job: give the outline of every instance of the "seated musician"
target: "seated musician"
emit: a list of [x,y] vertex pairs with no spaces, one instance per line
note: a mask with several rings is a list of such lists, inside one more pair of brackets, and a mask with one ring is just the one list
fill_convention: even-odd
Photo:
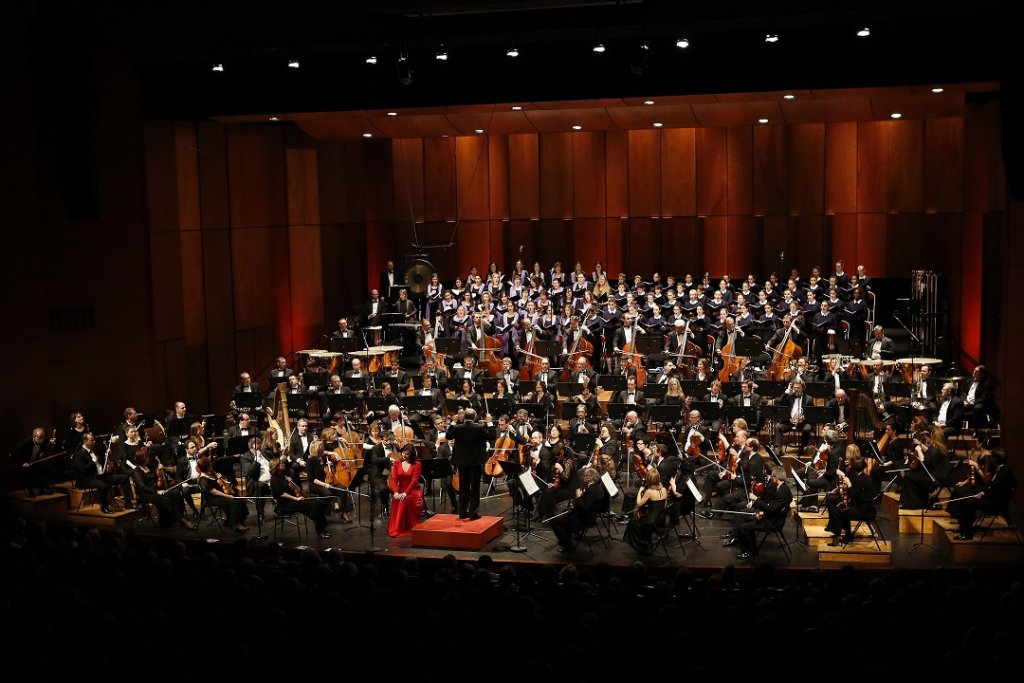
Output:
[[590,421],[597,422],[600,418],[600,406],[597,398],[592,389],[593,385],[589,382],[585,382],[581,388],[580,393],[566,400],[587,406],[587,413]]
[[463,339],[463,350],[467,352],[483,349],[485,344],[484,339],[493,333],[493,325],[485,319],[483,314],[478,311],[472,314],[472,319],[465,329]]
[[965,419],[971,419],[975,428],[983,428],[995,422],[998,417],[998,411],[995,405],[995,381],[989,374],[985,365],[977,365],[972,372],[972,380],[967,389],[963,404]]
[[512,358],[508,356],[502,357],[502,369],[498,376],[500,379],[504,379],[506,381],[508,388],[513,389],[517,384],[520,377],[520,373],[512,367]]
[[351,362],[350,369],[345,371],[344,375],[345,379],[354,378],[365,378],[368,373],[362,368],[362,359],[357,357],[352,359]]
[[462,368],[453,369],[451,379],[455,387],[461,387],[462,380],[468,379],[472,382],[475,392],[480,383],[481,379],[483,375],[483,371],[476,368],[477,357],[471,353],[465,355],[462,361]]
[[[250,373],[243,371],[240,375],[240,383],[234,387],[234,393],[255,394],[259,396],[254,403],[255,407],[251,409],[257,412],[263,412],[264,396],[259,384],[252,381]],[[238,409],[233,399],[230,403],[230,410],[235,413]]]
[[[709,392],[702,397],[702,401],[706,403],[714,403],[718,405],[720,409],[724,409],[727,398],[722,390],[722,384],[720,380],[716,379],[709,384]],[[718,431],[721,424],[721,419],[716,419],[711,422],[711,427],[712,431]],[[724,415],[724,411],[721,413]]]
[[849,464],[850,476],[839,472],[841,489],[847,489],[845,496],[828,507],[829,519],[825,528],[834,535],[828,546],[846,545],[852,542],[851,520],[874,520],[876,513],[875,505],[879,495],[879,489],[874,479],[865,472],[866,463],[861,457]]
[[[117,471],[110,459],[111,451],[109,444],[105,456],[100,456],[95,452],[96,438],[91,432],[86,432],[82,441],[81,445],[71,458],[71,467],[75,474],[75,487],[82,489],[94,489],[99,500],[101,511],[106,514],[111,514],[110,504],[112,500],[110,489],[115,486],[123,486],[127,488],[128,476]],[[126,499],[130,498],[130,491],[126,494]]]
[[751,491],[749,495],[750,501],[746,505],[747,510],[755,512],[754,517],[739,515],[734,521],[735,539],[742,549],[737,555],[737,559],[753,559],[758,553],[756,533],[774,528],[784,523],[792,501],[792,492],[785,480],[786,473],[784,467],[776,466],[772,470],[769,480],[766,485],[764,494],[759,496]]
[[193,529],[192,522],[185,517],[185,509],[181,487],[168,490],[166,475],[161,472],[162,466],[157,460],[154,467],[149,447],[143,445],[134,456],[135,468],[131,471],[137,500],[143,504],[151,504],[158,510],[160,528],[170,526],[176,519],[183,528]]
[[254,436],[259,433],[252,421],[249,411],[243,411],[238,414],[237,423],[228,428],[228,439],[241,437],[246,438]]
[[581,356],[576,359],[574,368],[570,376],[570,383],[583,383],[585,380],[593,386],[596,382],[596,373],[589,369],[587,359]]
[[661,477],[656,469],[650,468],[633,501],[635,511],[635,515],[630,518],[624,531],[623,540],[639,553],[643,555],[650,555],[653,549],[653,535],[658,525],[662,522],[668,501],[668,490],[663,486]]
[[756,408],[760,406],[762,400],[760,395],[755,392],[756,384],[748,380],[740,383],[740,393],[729,399],[729,404],[738,407],[747,407]]
[[607,508],[609,497],[608,491],[601,482],[598,470],[592,467],[586,467],[582,474],[582,486],[573,490],[573,505],[568,513],[552,520],[550,525],[557,539],[559,552],[570,552],[575,546],[574,536],[594,523],[599,513]]
[[788,415],[788,420],[784,419],[779,423],[775,433],[775,445],[777,449],[782,447],[784,434],[795,431],[800,433],[799,453],[802,454],[807,447],[811,435],[813,431],[813,425],[805,419],[804,408],[813,405],[813,399],[804,394],[804,381],[797,379],[792,382],[783,395],[776,399],[775,405],[785,408]]
[[377,381],[382,384],[385,381],[389,382],[394,393],[398,395],[405,395],[408,390],[410,382],[406,373],[400,367],[397,353],[392,359],[390,367],[380,374]]
[[198,475],[197,484],[203,494],[204,501],[206,505],[223,509],[226,513],[228,526],[238,533],[243,533],[249,528],[243,524],[248,514],[248,507],[245,500],[237,498],[225,491],[225,485],[230,487],[230,483],[218,477],[214,471],[211,459],[207,455],[199,458],[196,464]]
[[641,408],[645,407],[645,398],[644,393],[637,388],[637,381],[634,375],[627,376],[627,388],[617,394],[615,403],[640,406]]
[[846,444],[840,441],[838,432],[831,429],[824,431],[823,441],[816,454],[806,466],[803,473],[804,478],[807,488],[805,495],[810,495],[829,490],[835,487],[838,470],[843,463],[846,451]]
[[[394,446],[392,430],[381,430],[380,435],[381,441],[372,447],[366,459],[364,466],[370,485],[371,502],[381,501],[382,507],[387,509],[390,499],[390,490],[388,484],[388,480],[392,463],[399,458]],[[358,487],[358,477],[349,488]],[[371,525],[375,523],[371,514]]]
[[875,325],[872,331],[872,338],[868,343],[865,352],[866,359],[875,360],[891,360],[895,358],[895,347],[892,339],[884,336],[884,328],[880,325]]
[[751,438],[746,430],[739,430],[734,436],[732,445],[727,449],[728,461],[727,471],[732,468],[732,458],[736,460],[735,473],[725,476],[716,484],[715,491],[721,498],[723,509],[739,510],[746,504],[749,492],[753,490],[754,484],[764,483],[766,462],[760,451],[760,442],[755,438]]
[[979,512],[986,514],[1005,514],[1008,508],[1011,496],[1016,487],[1016,478],[1007,465],[1005,451],[1001,448],[993,448],[990,454],[981,456],[977,461],[967,461],[970,468],[969,476],[954,490],[954,495],[947,509],[951,517],[957,520],[959,525],[959,533],[955,536],[956,540],[970,540],[973,536]]
[[561,437],[561,428],[557,425],[551,425],[548,431],[548,437],[544,440],[539,452],[539,462],[535,472],[548,486],[541,486],[538,503],[538,510],[542,521],[552,516],[558,503],[573,498],[575,490],[581,486],[579,471],[573,455]]
[[286,391],[287,396],[289,417],[292,419],[304,418],[307,414],[308,406],[307,398],[308,394],[307,390],[297,375],[292,375],[288,377]]
[[276,501],[278,510],[289,512],[299,512],[314,521],[316,532],[321,539],[330,538],[330,534],[326,531],[327,521],[327,514],[331,506],[332,497],[308,497],[304,496],[300,486],[292,478],[287,476],[285,464],[280,460],[274,460],[270,466],[270,485],[272,494]]
[[453,399],[459,403],[464,408],[472,408],[475,410],[479,410],[481,406],[479,395],[475,392],[474,384],[468,379],[459,379],[459,391],[454,395]]
[[597,424],[589,419],[586,406],[582,404],[576,405],[575,417],[570,421],[569,428],[569,434],[588,434],[597,432]]
[[11,452],[11,457],[19,475],[28,497],[35,497],[37,489],[44,494],[54,493],[50,483],[52,479],[56,460],[61,459],[57,457],[50,460],[43,460],[56,450],[56,437],[46,438],[45,430],[41,427],[36,427],[32,432],[32,436],[22,440]]
[[919,510],[929,507],[931,495],[936,486],[935,482],[925,469],[925,450],[922,443],[916,443],[913,452],[906,458],[907,470],[899,473],[900,479],[900,498],[899,505],[901,509]]
[[956,386],[952,383],[946,383],[943,387],[933,406],[933,414],[935,414],[935,424],[941,427],[946,437],[959,434],[962,428],[964,416],[964,401],[956,393]]
[[849,403],[845,390],[841,389],[837,389],[834,393],[834,397],[827,402],[825,407],[830,410],[832,414],[832,418],[831,422],[840,435],[844,435],[847,431],[851,417],[851,412],[853,409]]
[[534,384],[534,390],[524,395],[522,402],[541,405],[545,415],[550,415],[554,409],[554,398],[552,394],[547,391],[547,386],[539,380]]
[[[613,340],[612,344],[614,353],[619,354],[629,345],[631,349],[635,352],[635,339],[643,333],[634,325],[634,317],[628,313],[622,316],[622,326],[614,330]],[[617,312],[617,308],[613,309],[613,304],[609,301],[608,317]],[[631,357],[628,356],[622,359],[623,362]]]
[[539,359],[540,369],[535,373],[534,380],[543,384],[549,392],[554,393],[558,382],[558,375],[555,371],[551,370],[550,361],[547,357]]
[[247,494],[255,498],[255,505],[258,521],[263,522],[266,503],[265,498],[271,496],[270,485],[270,461],[261,447],[260,439],[256,437],[250,437],[247,444],[248,448],[246,452],[241,455],[241,475],[245,478]]

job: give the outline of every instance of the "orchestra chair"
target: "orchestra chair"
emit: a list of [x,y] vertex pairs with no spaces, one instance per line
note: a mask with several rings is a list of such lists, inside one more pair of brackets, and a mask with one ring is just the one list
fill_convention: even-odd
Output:
[[136,514],[132,516],[129,526],[129,530],[133,529],[137,519],[142,517],[149,522],[151,526],[158,527],[158,513],[155,506],[151,503],[144,503],[138,498],[135,487],[134,479],[129,478],[129,485],[131,488],[133,498],[136,502]]
[[1010,489],[1007,499],[1008,503],[1001,508],[1001,509],[981,512],[975,523],[975,528],[979,529],[980,533],[977,537],[979,540],[984,538],[992,528],[996,520],[1001,517],[1005,520],[1008,530],[1013,531],[1019,543],[1024,542],[1019,531],[1010,515],[1009,507],[1016,490],[1016,485]]
[[586,542],[592,556],[595,554],[590,536],[588,532],[596,531],[598,540],[602,543],[607,551],[609,548],[610,534],[606,537],[601,526],[601,513],[597,513],[591,523],[583,527],[576,532],[576,540],[582,540]]
[[[655,521],[652,536],[652,556],[660,546],[665,555],[667,561],[670,557],[666,543],[667,538],[674,528],[670,521],[669,507],[666,505],[662,509]],[[685,556],[685,551],[680,540],[680,547]]]
[[852,530],[851,535],[851,539],[855,540],[858,531],[862,525],[866,526],[876,546],[876,549],[880,551],[879,538],[884,543],[886,540],[877,521],[877,505],[881,499],[881,493],[873,501],[872,511],[866,519],[857,520],[857,524]]
[[223,533],[223,523],[221,518],[224,513],[221,508],[209,504],[209,494],[204,491],[201,494],[201,501],[195,528],[197,535],[199,534],[203,521],[206,517],[208,511],[211,517],[206,526],[211,526],[216,525],[221,533]]
[[305,515],[296,510],[281,510],[278,506],[277,501],[274,502],[273,541],[277,542],[278,529],[280,529],[282,536],[284,536],[286,524],[295,528],[297,540],[301,540],[303,531],[308,532],[307,524],[308,520]]
[[598,514],[597,519],[602,522],[608,535],[609,539],[613,537],[611,530],[614,525],[616,535],[622,536],[617,523],[617,515],[611,511],[611,503],[614,498],[618,498],[621,492],[617,492],[615,496],[606,499],[606,503]]
[[763,530],[762,535],[757,545],[759,555],[765,542],[770,536],[774,536],[787,561],[788,563],[792,558],[792,552],[789,541],[784,534],[785,525],[790,515],[787,514],[767,528]]

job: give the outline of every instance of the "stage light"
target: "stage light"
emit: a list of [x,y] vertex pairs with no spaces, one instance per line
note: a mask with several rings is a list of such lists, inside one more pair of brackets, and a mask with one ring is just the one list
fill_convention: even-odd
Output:
[[577,131],[582,130],[582,126],[578,124],[575,124],[571,126],[573,130]]
[[765,43],[775,43],[779,42],[779,35],[776,33],[768,33],[765,37]]
[[269,119],[269,121],[275,122],[280,121],[280,118],[276,116],[270,116]]
[[372,133],[366,132],[368,133],[363,133],[362,136],[364,138],[371,138],[373,137]]
[[686,34],[682,34],[676,41],[676,46],[681,49],[685,49],[690,46],[690,42]]
[[436,53],[435,58],[440,61],[447,61],[448,55],[445,48],[442,43],[438,52]]
[[894,112],[889,115],[893,119],[898,119],[902,118],[902,114],[899,112]]
[[944,88],[940,87],[936,87],[931,89],[931,92],[936,94],[944,92]]
[[763,118],[763,117],[758,119],[758,123],[761,124],[765,124],[769,123],[769,119],[767,118]]
[[642,103],[645,105],[653,105],[656,103],[652,100],[646,100]]
[[871,35],[871,31],[870,27],[865,26],[858,30],[856,35],[859,37],[867,37]]
[[369,55],[365,60],[365,64],[376,65],[378,62],[378,58],[374,55]]
[[482,134],[485,132],[484,129],[475,129],[475,133],[478,134]]
[[795,99],[796,96],[792,94],[785,94],[783,97],[784,100],[791,100]]
[[290,59],[287,63],[287,67],[294,69],[299,69],[300,67],[300,62],[296,59]]
[[509,48],[507,49],[506,54],[508,57],[515,58],[521,55],[515,43]]
[[217,72],[224,72],[224,67],[222,63],[217,63],[212,66],[212,71]]
[[655,122],[651,125],[656,128],[660,128],[663,127],[664,124],[661,122]]
[[404,86],[410,86],[413,82],[413,71],[407,55],[403,52],[399,56],[396,62],[396,68],[400,84]]
[[511,109],[513,111],[522,111],[522,106],[514,105],[516,106],[512,106]]
[[599,41],[592,47],[592,51],[596,53],[604,53],[606,50],[605,45]]

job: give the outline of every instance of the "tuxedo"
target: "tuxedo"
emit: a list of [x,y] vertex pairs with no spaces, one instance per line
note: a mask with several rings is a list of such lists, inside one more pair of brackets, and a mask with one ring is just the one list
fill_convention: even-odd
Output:
[[[805,393],[798,396],[794,393],[785,393],[776,400],[775,405],[786,409],[785,415],[781,420],[775,435],[775,446],[778,448],[782,446],[784,434],[793,431],[800,431],[800,448],[801,454],[807,446],[814,426],[807,421],[803,414],[805,408],[813,405],[813,399]],[[794,424],[790,416],[800,415],[799,421]]]
[[[638,389],[633,392],[632,402],[641,409],[646,406],[644,402],[645,398],[644,392]],[[628,389],[619,392],[616,397],[616,403],[626,404],[630,403],[630,393]]]
[[460,518],[478,515],[482,467],[488,456],[486,443],[495,439],[495,429],[480,423],[464,422],[451,425],[446,432],[446,437],[452,444],[452,462],[459,470],[460,481],[459,512]]

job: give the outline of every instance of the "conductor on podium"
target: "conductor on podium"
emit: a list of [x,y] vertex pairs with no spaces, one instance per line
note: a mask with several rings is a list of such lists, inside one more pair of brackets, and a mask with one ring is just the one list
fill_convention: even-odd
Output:
[[479,520],[480,487],[483,465],[487,458],[487,442],[496,439],[493,427],[476,422],[476,411],[470,408],[465,410],[465,421],[449,427],[446,434],[448,440],[452,445],[452,463],[457,467],[460,481],[459,502],[459,519]]

